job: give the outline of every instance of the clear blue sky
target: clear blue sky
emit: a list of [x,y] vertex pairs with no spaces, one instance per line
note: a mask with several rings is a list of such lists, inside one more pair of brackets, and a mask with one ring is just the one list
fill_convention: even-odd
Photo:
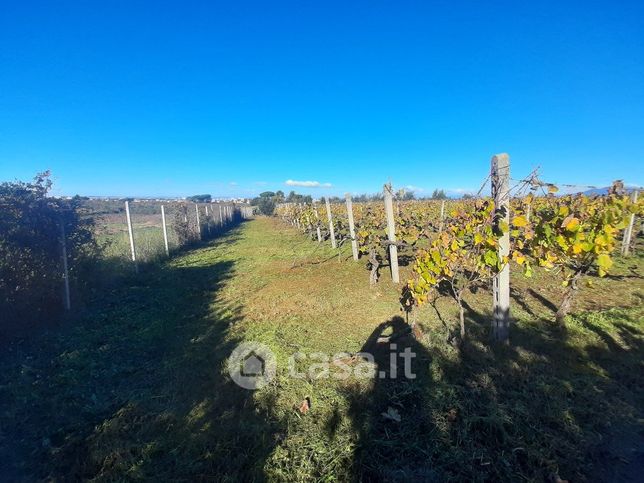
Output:
[[290,189],[285,180],[331,182],[332,188],[294,188],[309,193],[375,192],[389,179],[397,186],[413,186],[424,189],[477,190],[488,171],[490,155],[505,151],[511,155],[513,175],[518,176],[541,164],[544,178],[558,182],[603,185],[618,177],[632,184],[644,184],[644,5],[643,1],[507,1],[438,2],[372,1],[361,2],[305,1],[275,1],[132,2],[3,2],[0,18],[0,180],[29,179],[36,172],[51,168],[59,194],[170,196],[209,193],[216,195],[248,195],[268,189]]

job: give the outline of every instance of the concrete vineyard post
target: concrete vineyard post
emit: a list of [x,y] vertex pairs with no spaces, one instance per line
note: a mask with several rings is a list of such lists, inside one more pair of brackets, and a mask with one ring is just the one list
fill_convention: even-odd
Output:
[[219,223],[220,227],[223,226],[223,221],[222,208],[221,204],[218,205],[219,217]]
[[195,204],[196,220],[196,224],[197,236],[200,241],[202,239],[201,232],[200,217],[199,212],[198,205],[196,202]]
[[169,257],[169,249],[168,238],[166,220],[165,210],[164,205],[161,205],[162,227],[163,230],[164,244],[166,256]]
[[440,219],[439,232],[442,232],[444,227],[444,218],[445,204],[445,200],[442,200],[441,204],[440,215]]
[[354,219],[353,215],[351,195],[348,193],[345,195],[346,199],[346,203],[348,218],[349,228],[353,258],[356,262],[359,258],[357,242],[355,231]]
[[319,213],[318,215],[317,207],[315,203],[312,203],[313,210],[316,218],[317,223],[316,224],[316,230],[318,243],[322,242],[321,231],[321,230],[319,222]]
[[208,206],[206,203],[205,208],[206,224],[207,228],[207,232],[210,237],[211,230],[209,213]]
[[[493,280],[493,307],[492,340],[507,344],[509,340],[510,308],[510,274],[509,265],[507,262]],[[494,222],[496,227],[503,222],[509,229],[510,217],[509,181],[510,175],[510,163],[508,154],[502,153],[493,156],[491,160],[491,192],[495,206],[495,217]],[[498,258],[502,259],[509,256],[510,240],[508,228],[499,240]]]
[[66,237],[63,217],[61,215],[60,222],[60,235],[61,251],[63,270],[64,297],[63,300],[65,310],[69,311],[71,308],[70,289],[69,282],[69,276],[68,263],[66,243]]
[[[630,247],[632,236],[635,220],[635,213],[631,213],[628,225],[624,232],[621,253],[624,256],[628,256],[630,251]],[[638,199],[638,191],[636,188],[631,195],[631,200],[633,204],[636,204]]]
[[527,222],[530,222],[531,214],[531,204],[532,203],[528,204],[526,212],[526,218]]
[[385,184],[383,188],[385,209],[387,220],[387,231],[389,243],[389,250],[390,262],[392,281],[399,284],[398,252],[397,249],[395,231],[395,226],[393,206],[393,196],[392,189],[390,184]]
[[329,225],[330,236],[332,248],[337,248],[337,245],[335,236],[334,229],[330,204],[328,197],[325,197],[325,201],[328,221]]
[[125,201],[126,217],[130,244],[131,254],[131,260],[133,261],[135,269],[138,273],[138,267],[136,257],[135,243],[134,239],[129,206],[129,201]]

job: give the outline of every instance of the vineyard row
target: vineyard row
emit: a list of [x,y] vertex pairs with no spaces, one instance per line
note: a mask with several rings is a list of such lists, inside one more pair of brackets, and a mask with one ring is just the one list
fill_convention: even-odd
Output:
[[621,182],[616,182],[605,195],[589,196],[578,194],[559,196],[557,185],[541,182],[534,174],[522,181],[515,192],[510,188],[509,157],[504,154],[492,157],[490,180],[492,196],[461,200],[396,200],[390,185],[383,186],[384,202],[353,203],[348,193],[345,204],[332,204],[325,200],[326,217],[315,203],[283,204],[277,208],[277,215],[318,241],[329,240],[334,249],[350,241],[354,261],[365,257],[370,268],[370,283],[377,283],[380,267],[388,262],[393,282],[398,284],[398,250],[412,258],[414,276],[403,285],[401,299],[407,312],[427,302],[431,293],[441,287],[446,288],[460,309],[460,340],[465,338],[463,295],[476,285],[491,283],[493,288],[493,304],[492,339],[507,343],[510,320],[510,284],[509,265],[511,261],[521,267],[524,276],[531,277],[536,268],[561,273],[565,294],[556,316],[557,323],[563,324],[581,279],[591,272],[602,278],[610,271],[616,246],[621,239],[621,255],[628,256],[632,242],[635,219],[644,213],[644,206],[637,190],[627,193]]

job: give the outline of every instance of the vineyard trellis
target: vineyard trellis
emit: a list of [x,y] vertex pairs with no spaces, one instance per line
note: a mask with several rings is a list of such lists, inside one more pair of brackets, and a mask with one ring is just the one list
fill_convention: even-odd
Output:
[[[466,200],[396,200],[396,210],[393,209],[394,193],[390,185],[384,185],[382,202],[353,203],[350,194],[345,195],[346,203],[332,203],[325,198],[328,229],[321,223],[316,203],[283,203],[276,208],[278,216],[319,241],[329,240],[334,250],[349,240],[371,268],[370,283],[376,284],[381,266],[389,264],[393,282],[397,283],[398,249],[412,254],[414,277],[403,286],[401,300],[406,310],[425,303],[430,293],[445,284],[460,309],[460,337],[465,338],[462,295],[472,285],[488,282],[492,285],[492,309],[491,334],[494,341],[507,343],[509,338],[510,312],[510,261],[521,267],[524,276],[530,277],[536,267],[561,273],[566,291],[556,316],[557,323],[563,324],[582,277],[594,269],[601,278],[609,272],[617,239],[622,235],[622,255],[628,255],[635,222],[644,210],[637,188],[629,195],[622,182],[616,182],[607,194],[588,196],[583,193],[560,195],[557,183],[541,181],[538,168],[522,179],[511,179],[509,155],[502,154],[492,157],[490,171],[476,195]],[[482,195],[486,185],[490,186],[491,197]],[[568,188],[579,185],[560,184]]]
[[[168,230],[169,226],[181,234],[177,233],[176,249],[192,242],[206,240],[218,235],[229,227],[245,219],[250,219],[254,214],[254,207],[242,205],[223,203],[197,203],[175,202],[173,203],[161,203],[159,207],[160,229],[163,242],[162,250],[166,258],[170,257],[172,252]],[[123,205],[125,215],[124,224],[127,229],[129,259],[136,273],[139,271],[139,251],[136,241],[135,213],[132,212],[129,200],[125,200]],[[67,247],[66,237],[62,223],[60,240],[62,263],[62,276],[64,289],[63,302],[65,310],[69,311],[71,307]],[[169,206],[173,206],[175,210],[175,219],[174,224],[168,222],[165,209]],[[195,218],[188,217],[188,204],[194,205]],[[201,218],[202,210],[205,214],[205,228]],[[217,207],[219,216],[215,217],[215,207]]]

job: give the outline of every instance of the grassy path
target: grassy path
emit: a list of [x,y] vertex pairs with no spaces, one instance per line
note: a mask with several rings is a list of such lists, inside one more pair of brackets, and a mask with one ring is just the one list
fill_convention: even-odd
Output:
[[[401,339],[396,350],[413,349],[415,379],[378,380],[326,378],[314,373],[298,380],[287,376],[287,358],[295,352],[351,353],[374,349],[373,340],[388,326],[399,326],[398,289],[385,279],[370,289],[365,265],[346,262],[347,252],[339,255],[306,239],[273,219],[256,219],[205,246],[183,254],[104,293],[80,319],[62,330],[10,348],[3,356],[0,380],[0,479],[66,478],[246,481],[251,480],[313,480],[384,479],[395,481],[461,479],[543,479],[556,474],[575,481],[623,473],[618,458],[633,458],[629,451],[636,442],[644,401],[641,377],[643,349],[641,277],[600,281],[608,299],[629,308],[574,317],[566,334],[550,328],[538,317],[550,308],[518,283],[522,301],[511,348],[492,352],[485,342],[486,293],[470,297],[471,343],[461,352],[446,344],[440,317],[449,321],[453,314],[449,301],[439,300],[437,310],[425,308],[418,317],[426,335]],[[224,361],[241,340],[266,343],[277,356],[278,375],[266,388],[253,392],[239,388],[227,377]],[[581,299],[579,308],[602,308],[602,298]],[[313,404],[304,416],[297,409],[306,396]],[[384,370],[383,359],[377,354],[375,364]],[[347,355],[349,366],[357,362]]]

